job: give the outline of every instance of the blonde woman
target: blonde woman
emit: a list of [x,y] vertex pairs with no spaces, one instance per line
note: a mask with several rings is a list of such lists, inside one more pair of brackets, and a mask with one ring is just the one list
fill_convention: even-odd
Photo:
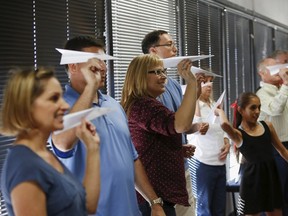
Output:
[[[100,180],[99,173],[99,165],[100,161],[99,156],[99,138],[95,131],[95,128],[90,123],[83,121],[81,126],[77,128],[77,136],[86,143],[87,152],[87,163],[85,179],[83,183],[84,187],[53,154],[46,146],[47,140],[52,131],[63,129],[63,117],[69,106],[62,97],[62,89],[52,70],[44,69],[40,69],[35,71],[31,69],[20,69],[13,73],[6,87],[4,97],[1,116],[1,133],[5,135],[16,136],[13,146],[9,148],[2,172],[1,188],[8,211],[9,215],[26,216],[58,216],[62,215],[77,216],[83,216],[96,211],[97,202],[99,195]],[[98,183],[94,184],[96,178]],[[86,198],[85,193],[84,186],[86,190]]]
[[[161,198],[157,203],[163,204],[163,208],[167,216],[176,215],[174,205],[179,204],[189,206],[186,185],[184,165],[184,159],[182,149],[181,133],[199,129],[196,125],[192,125],[192,122],[195,110],[196,98],[196,90],[197,82],[195,76],[189,71],[192,64],[189,60],[185,60],[179,63],[178,68],[178,72],[187,84],[186,92],[181,105],[175,113],[171,111],[160,102],[156,98],[162,94],[165,90],[165,86],[167,81],[166,70],[163,66],[163,62],[158,56],[151,54],[145,54],[134,58],[131,62],[128,68],[123,88],[122,95],[121,104],[127,114],[129,126],[131,132],[132,140],[136,148],[147,173],[149,179],[155,191]],[[146,202],[138,193],[138,202],[143,215],[150,215],[150,205],[155,204]],[[186,153],[193,155],[194,149],[192,146]]]

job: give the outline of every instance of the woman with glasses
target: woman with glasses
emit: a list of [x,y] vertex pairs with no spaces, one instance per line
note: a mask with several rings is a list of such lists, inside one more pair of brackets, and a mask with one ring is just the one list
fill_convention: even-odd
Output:
[[[129,126],[131,132],[132,140],[138,152],[149,179],[155,191],[162,199],[145,201],[145,199],[138,194],[138,202],[143,216],[150,215],[151,206],[161,204],[167,216],[176,216],[174,205],[179,204],[189,206],[186,185],[183,154],[182,147],[181,133],[186,132],[190,132],[198,130],[198,125],[191,125],[195,111],[197,82],[195,77],[190,70],[192,63],[188,60],[184,60],[178,64],[178,73],[184,79],[187,84],[186,92],[181,105],[176,112],[172,112],[156,99],[159,96],[165,91],[165,86],[167,81],[166,70],[163,66],[163,62],[158,56],[151,54],[145,54],[134,58],[129,65],[123,87],[122,94],[121,104],[127,114]],[[194,149],[191,147],[189,154],[193,155]]]

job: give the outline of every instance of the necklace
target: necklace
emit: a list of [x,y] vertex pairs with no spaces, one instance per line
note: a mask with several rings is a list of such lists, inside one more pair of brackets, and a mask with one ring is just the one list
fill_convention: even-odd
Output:
[[256,124],[257,125],[255,125],[251,127],[248,126],[247,129],[245,126],[244,128],[242,124],[241,123],[240,128],[246,132],[246,133],[255,135],[262,134],[263,132],[261,127],[258,127],[259,123],[258,121]]

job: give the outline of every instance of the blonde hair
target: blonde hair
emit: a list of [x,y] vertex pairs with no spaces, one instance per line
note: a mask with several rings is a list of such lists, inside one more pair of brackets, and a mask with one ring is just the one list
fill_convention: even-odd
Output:
[[147,72],[152,69],[158,66],[162,66],[163,64],[162,60],[156,55],[154,54],[146,54],[135,57],[129,64],[124,83],[122,91],[121,105],[122,105],[127,115],[129,115],[129,109],[136,99],[144,96],[148,96],[149,95],[147,89]]
[[41,68],[35,71],[34,69],[22,69],[18,68],[10,71],[11,75],[7,83],[4,91],[4,95],[0,118],[1,118],[1,123],[0,130],[2,134],[12,136],[16,135],[29,129],[33,127],[35,123],[32,116],[32,106],[35,100],[38,96],[42,94],[45,88],[45,80],[54,77],[54,71],[51,69],[47,69]]

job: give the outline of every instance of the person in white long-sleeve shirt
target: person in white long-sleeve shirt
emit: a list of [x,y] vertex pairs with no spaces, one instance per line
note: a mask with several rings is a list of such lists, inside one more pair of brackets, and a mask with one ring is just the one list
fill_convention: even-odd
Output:
[[[258,65],[258,73],[260,76],[262,81],[260,83],[261,88],[256,93],[261,101],[261,112],[258,120],[266,120],[271,122],[275,128],[277,134],[280,140],[288,150],[288,68],[281,69],[278,74],[271,76],[270,71],[265,67],[278,64],[276,60],[271,58],[267,58],[260,61]],[[276,161],[280,177],[282,189],[284,197],[285,204],[283,210],[283,216],[288,216],[288,164],[279,154],[275,149],[275,154],[274,154]]]

